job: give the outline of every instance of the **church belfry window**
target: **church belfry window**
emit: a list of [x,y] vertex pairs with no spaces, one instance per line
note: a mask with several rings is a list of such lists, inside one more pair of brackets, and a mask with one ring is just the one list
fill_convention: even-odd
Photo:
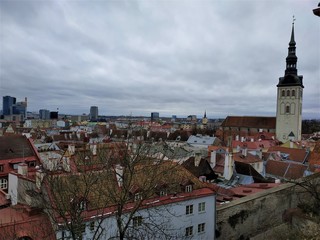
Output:
[[290,106],[288,104],[286,107],[286,113],[289,114],[290,114]]
[[282,90],[281,95],[281,97],[285,97],[285,90]]
[[294,97],[296,96],[295,90],[292,90],[292,95],[291,93],[292,97]]
[[290,90],[287,90],[287,97],[290,97]]

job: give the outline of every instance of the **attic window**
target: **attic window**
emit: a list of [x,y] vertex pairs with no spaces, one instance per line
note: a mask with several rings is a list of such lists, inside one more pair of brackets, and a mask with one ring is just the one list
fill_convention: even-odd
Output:
[[28,162],[28,167],[35,167],[36,165],[35,161],[32,161]]
[[165,189],[166,190],[161,190],[159,193],[160,196],[166,196],[167,194],[167,190]]
[[137,201],[142,200],[142,196],[141,193],[136,193],[134,196],[134,201]]
[[79,206],[78,206],[80,211],[83,211],[87,209],[87,201],[84,199],[83,199],[79,202]]
[[193,189],[191,183],[190,185],[186,185],[185,188],[185,192],[192,192]]
[[71,206],[72,204],[74,208],[78,211],[83,211],[87,210],[87,205],[88,201],[85,198],[81,197],[82,198],[74,199],[73,198],[70,200]]

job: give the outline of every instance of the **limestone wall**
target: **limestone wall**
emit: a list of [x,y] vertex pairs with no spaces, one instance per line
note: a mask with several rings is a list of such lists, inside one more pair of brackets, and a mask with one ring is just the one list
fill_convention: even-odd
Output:
[[[262,233],[274,227],[281,225],[283,222],[282,217],[285,210],[289,208],[295,208],[301,199],[308,198],[303,192],[298,196],[299,192],[296,185],[292,183],[286,183],[274,188],[249,196],[245,197],[217,207],[217,229],[220,235],[216,239],[220,240],[229,239],[244,240]],[[320,181],[320,174],[312,175],[311,178]]]

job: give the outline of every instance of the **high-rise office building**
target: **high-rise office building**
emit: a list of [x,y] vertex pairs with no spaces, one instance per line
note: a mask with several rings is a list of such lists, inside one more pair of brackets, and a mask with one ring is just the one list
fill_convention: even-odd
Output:
[[93,121],[97,121],[98,119],[98,107],[96,106],[91,106],[90,109],[90,120]]
[[58,111],[51,111],[50,114],[50,119],[58,119],[59,115],[58,116]]
[[151,115],[151,121],[155,121],[159,120],[159,112],[152,112]]
[[3,115],[12,115],[13,113],[13,107],[16,103],[16,98],[14,97],[8,96],[4,96],[3,99]]
[[4,96],[3,99],[3,114],[4,116],[13,115],[22,115],[22,119],[25,119],[27,115],[27,98],[25,98],[25,101],[17,102],[15,97],[8,96]]
[[50,111],[46,109],[40,109],[39,112],[39,118],[43,120],[47,120],[50,119]]

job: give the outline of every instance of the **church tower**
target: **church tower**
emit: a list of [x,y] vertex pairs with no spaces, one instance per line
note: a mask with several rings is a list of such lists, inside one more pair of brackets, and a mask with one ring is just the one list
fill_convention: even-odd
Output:
[[294,23],[293,21],[291,36],[288,49],[288,55],[286,59],[286,67],[284,76],[279,78],[279,82],[277,86],[277,102],[276,125],[276,135],[277,139],[283,142],[290,140],[301,140],[302,112],[302,104],[303,88],[304,88],[302,80],[303,80],[303,76],[298,75],[297,67],[296,44],[294,36]]

